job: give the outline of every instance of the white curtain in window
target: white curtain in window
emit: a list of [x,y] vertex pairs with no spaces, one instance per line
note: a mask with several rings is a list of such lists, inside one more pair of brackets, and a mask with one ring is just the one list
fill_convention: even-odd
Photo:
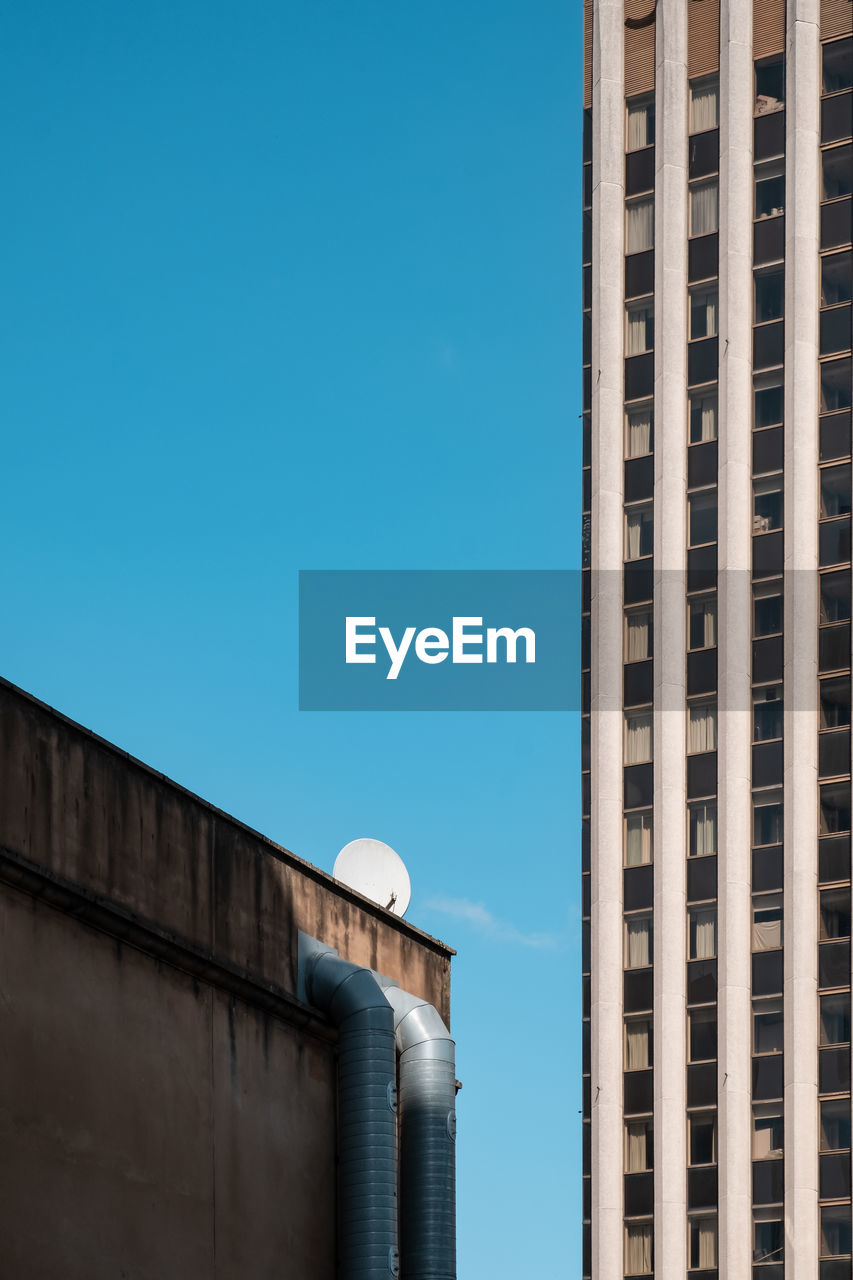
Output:
[[648,131],[648,116],[649,108],[648,103],[639,105],[629,106],[627,117],[627,151],[633,151],[645,147],[649,144]]
[[718,227],[717,208],[717,182],[712,182],[691,187],[690,192],[691,236],[698,236],[717,231]]
[[652,822],[650,814],[634,814],[628,816],[626,820],[626,840],[625,861],[627,866],[635,866],[651,862],[652,856]]
[[716,954],[716,912],[712,909],[704,911],[698,911],[693,914],[691,922],[692,936],[692,958],[697,959],[713,958]]
[[626,514],[626,559],[630,561],[639,558],[641,554],[641,538],[643,522],[643,512],[633,511]]
[[691,87],[690,116],[690,132],[694,133],[716,128],[718,124],[718,88],[716,84],[698,85]]
[[782,947],[782,918],[770,919],[759,917],[766,913],[756,913],[759,918],[754,918],[752,928],[752,940],[751,945],[753,951],[763,951]]
[[651,451],[651,434],[652,412],[650,405],[641,409],[632,411],[628,414],[627,423],[627,454],[629,458],[637,457],[647,454]]
[[637,715],[626,716],[625,765],[645,762],[652,759],[652,717],[649,712]]
[[706,647],[712,647],[717,645],[717,609],[715,600],[705,602],[703,607],[704,629],[704,643]]
[[688,726],[688,754],[715,750],[717,745],[717,727],[716,704],[706,703],[689,707]]
[[699,1255],[698,1260],[700,1269],[717,1267],[717,1242],[716,1221],[712,1219],[705,1219],[698,1222],[698,1235]]
[[626,1251],[626,1274],[631,1275],[651,1274],[652,1270],[652,1228],[650,1224],[628,1226],[627,1230]]
[[648,1022],[644,1020],[639,1022],[626,1022],[626,1070],[639,1070],[648,1068],[649,1064],[648,1041]]
[[651,923],[647,918],[633,919],[626,920],[626,968],[633,968],[646,967],[651,963],[650,942],[650,933]]
[[627,343],[626,352],[627,356],[641,354],[647,351],[649,347],[649,335],[648,331],[650,314],[649,308],[644,307],[630,310],[627,317]]
[[644,611],[639,613],[627,615],[626,649],[627,648],[626,660],[630,662],[647,659],[650,655],[649,637],[651,620],[648,612]]
[[693,855],[697,856],[717,852],[717,814],[715,805],[697,805],[691,811],[691,851]]
[[647,1171],[647,1135],[645,1122],[640,1124],[628,1124],[627,1130],[626,1172],[630,1173]]
[[627,205],[626,246],[626,253],[640,252],[651,248],[654,240],[654,205],[653,200],[649,199]]
[[694,397],[691,401],[691,443],[705,442],[717,439],[717,396]]

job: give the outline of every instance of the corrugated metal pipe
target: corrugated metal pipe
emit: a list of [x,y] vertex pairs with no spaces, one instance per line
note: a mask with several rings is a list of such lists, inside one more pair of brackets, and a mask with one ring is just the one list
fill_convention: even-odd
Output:
[[300,935],[300,976],[306,1000],[329,1016],[339,1032],[338,1130],[339,1204],[339,1280],[384,1280],[399,1274],[397,1195],[396,1111],[396,1065],[394,1013],[372,972],[343,960],[335,951]]
[[456,1280],[455,1163],[456,1118],[455,1044],[436,1009],[428,1003],[383,981],[386,996],[393,1009],[397,1044],[400,1054],[399,1080],[401,1192],[401,1273],[405,1280]]

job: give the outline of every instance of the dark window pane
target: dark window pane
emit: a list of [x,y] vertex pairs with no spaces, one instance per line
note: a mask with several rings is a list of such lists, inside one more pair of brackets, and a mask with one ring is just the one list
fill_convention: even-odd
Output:
[[640,1216],[652,1214],[654,1205],[654,1172],[644,1172],[625,1175],[624,1182],[624,1211],[627,1216]]
[[850,942],[825,942],[820,944],[818,949],[819,963],[819,987],[828,988],[849,985],[850,981]]
[[758,475],[782,470],[784,461],[784,436],[782,427],[754,431],[752,439],[753,457],[753,474]]
[[784,360],[784,321],[780,320],[771,324],[759,326],[753,330],[753,365],[756,370],[765,369],[781,365]]
[[784,1060],[781,1054],[772,1056],[753,1058],[752,1063],[752,1091],[753,1099],[758,1101],[781,1098],[783,1094]]
[[755,849],[752,855],[752,887],[754,892],[763,892],[776,889],[781,889],[783,885],[783,871],[784,867],[782,845],[776,845]]
[[849,197],[821,207],[821,242],[820,246],[822,250],[850,244],[853,230],[853,201]]
[[849,456],[851,452],[851,414],[849,409],[831,415],[821,416],[820,421],[820,462]]
[[758,1205],[781,1203],[784,1197],[784,1161],[779,1159],[755,1161],[752,1166],[753,1202]]
[[716,483],[717,479],[718,459],[718,448],[717,441],[713,440],[702,444],[693,444],[688,449],[688,487],[693,488]]
[[687,582],[687,589],[691,592],[711,589],[716,587],[717,571],[717,546],[715,542],[701,547],[688,549],[687,566],[688,571]]
[[624,995],[625,1013],[642,1012],[652,1008],[653,996],[653,968],[642,969],[626,971],[623,975]]
[[714,1105],[716,1101],[717,1069],[715,1062],[692,1065],[687,1066],[687,1090],[689,1107],[706,1106]]
[[771,951],[757,952],[752,955],[752,988],[754,997],[781,993],[783,989],[783,956],[782,949]]
[[753,424],[756,429],[767,427],[782,423],[784,419],[784,391],[781,380],[776,380],[770,385],[756,387],[754,395],[754,419]]
[[849,350],[853,344],[851,340],[851,307],[849,304],[822,311],[820,315],[820,355],[823,356]]
[[689,859],[687,866],[687,893],[688,901],[706,901],[716,897],[717,889],[717,861],[716,856],[704,856]]
[[643,763],[624,767],[624,805],[625,809],[648,807],[652,804],[653,788],[653,763]]
[[687,653],[687,695],[691,696],[715,691],[717,687],[717,648],[709,648]]
[[650,908],[653,904],[653,866],[649,864],[635,867],[626,868],[623,873],[624,910],[629,911]]
[[819,738],[819,776],[823,778],[836,776],[849,772],[851,763],[850,748],[850,728],[844,728],[831,732],[821,734]]
[[849,92],[824,100],[821,104],[821,142],[825,144],[835,142],[850,137],[853,132],[853,93]]
[[717,172],[719,165],[719,132],[716,128],[691,136],[689,140],[689,178],[693,179]]
[[696,385],[716,381],[718,369],[718,340],[716,336],[692,342],[688,348],[688,381],[690,385]]
[[[781,678],[783,671],[783,663],[784,643],[782,635],[755,640],[752,647],[753,679],[758,682],[768,681]],[[765,619],[765,625],[772,626],[772,618]],[[779,599],[781,604],[781,597],[770,597],[769,601]]]
[[651,600],[653,591],[653,566],[651,556],[644,562],[634,562],[626,567],[623,576],[623,599],[626,606]]
[[781,319],[784,315],[784,268],[761,273],[755,276],[754,288],[755,298],[754,323],[760,324]]
[[624,467],[624,501],[629,503],[646,499],[653,497],[654,481],[654,454],[647,454],[642,456],[626,460]]
[[775,741],[754,745],[752,749],[752,783],[756,788],[781,784],[783,773],[783,745],[781,741]]
[[[717,1171],[715,1167],[688,1170],[688,1209],[698,1209],[716,1207],[718,1198]],[[691,1275],[698,1274],[692,1271]]]
[[823,672],[840,670],[850,666],[850,623],[833,626],[822,627],[819,632],[819,670]]
[[630,197],[654,189],[655,173],[655,154],[654,145],[629,153],[626,157],[626,196]]
[[778,531],[753,537],[753,577],[757,579],[781,575],[783,568],[784,547],[783,542],[784,534]]
[[849,197],[853,188],[853,146],[848,144],[824,150],[821,155],[822,165],[822,200],[833,200],[839,197]]
[[762,116],[756,117],[754,121],[754,160],[759,161],[785,155],[785,111],[778,111]]
[[850,879],[851,873],[850,833],[820,838],[818,846],[819,850],[819,878],[821,883],[829,883],[837,881]]
[[652,395],[654,378],[654,353],[650,352],[625,358],[625,400],[643,399],[648,398]]
[[848,37],[824,45],[822,51],[822,93],[831,94],[853,87],[853,38]]
[[753,247],[754,265],[758,266],[772,262],[780,261],[784,258],[785,242],[785,220],[783,215],[758,221],[754,224],[753,237]]
[[625,263],[625,290],[626,298],[642,297],[653,292],[654,288],[654,249],[626,256]]
[[851,1198],[851,1167],[849,1155],[820,1155],[820,1198],[825,1199],[838,1199]]
[[626,664],[623,673],[623,684],[624,702],[626,706],[640,706],[651,702],[653,697],[653,662],[651,658],[645,661]]
[[689,241],[688,254],[688,272],[689,284],[718,276],[718,234],[715,232],[704,236],[694,238]]
[[651,1112],[653,1103],[653,1070],[624,1073],[623,1077],[624,1097],[624,1109],[626,1113],[633,1114]]
[[819,1092],[824,1093],[834,1093],[850,1091],[850,1051],[848,1047],[840,1048],[827,1048],[819,1050]]
[[717,788],[717,751],[712,751],[689,756],[687,760],[687,798],[691,800],[705,796],[715,795]]
[[689,961],[687,967],[688,1004],[701,1004],[714,1002],[717,997],[717,961],[713,959]]

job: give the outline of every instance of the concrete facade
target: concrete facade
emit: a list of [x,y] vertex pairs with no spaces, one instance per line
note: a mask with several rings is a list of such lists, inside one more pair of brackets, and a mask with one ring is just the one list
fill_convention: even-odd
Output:
[[384,973],[449,1017],[450,950],[5,682],[0,683],[0,994],[4,1040],[0,1060],[0,1275],[31,1280],[241,1280],[251,1277],[333,1280],[335,1273],[336,1034],[323,1017],[297,1000],[297,934],[300,929],[339,951],[344,958]]

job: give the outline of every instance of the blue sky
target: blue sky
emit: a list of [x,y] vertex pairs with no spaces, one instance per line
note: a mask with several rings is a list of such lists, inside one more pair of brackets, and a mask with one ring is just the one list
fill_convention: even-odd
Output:
[[410,920],[454,945],[453,1020],[459,1063],[459,1273],[462,1280],[556,1279],[580,1273],[578,721],[572,714],[299,714],[296,702],[296,577],[300,568],[571,568],[577,564],[579,517],[580,5],[566,0],[436,0],[432,3],[146,0],[146,4],[9,0],[1,22],[4,173],[2,327],[2,674],[323,868],[352,837],[374,835],[402,853],[413,879]]

